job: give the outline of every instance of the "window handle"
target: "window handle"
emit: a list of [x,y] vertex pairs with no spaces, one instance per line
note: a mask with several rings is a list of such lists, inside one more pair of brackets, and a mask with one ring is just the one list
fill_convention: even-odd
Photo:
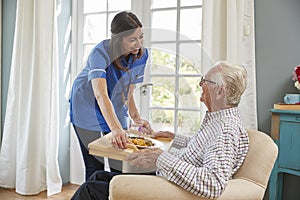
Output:
[[146,96],[148,92],[147,88],[149,87],[147,86],[153,86],[153,83],[149,82],[150,83],[145,83],[141,85],[137,88],[135,89],[138,90],[139,88],[140,92],[141,97],[142,96]]

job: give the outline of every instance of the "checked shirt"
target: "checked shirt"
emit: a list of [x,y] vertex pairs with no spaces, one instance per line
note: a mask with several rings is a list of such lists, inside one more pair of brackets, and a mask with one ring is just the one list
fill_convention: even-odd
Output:
[[172,147],[177,149],[170,152],[164,152],[157,158],[157,175],[164,177],[168,180],[180,186],[190,192],[206,198],[218,198],[224,190],[228,181],[240,167],[242,164],[248,151],[249,145],[249,139],[246,131],[242,124],[239,112],[237,107],[230,108],[215,112],[207,112],[205,116],[202,124],[198,133],[189,138],[178,134],[175,136]]

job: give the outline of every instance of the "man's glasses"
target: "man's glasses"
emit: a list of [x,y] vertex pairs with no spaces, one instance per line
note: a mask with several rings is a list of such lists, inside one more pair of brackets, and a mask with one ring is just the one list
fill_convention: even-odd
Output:
[[210,80],[204,79],[204,76],[202,76],[199,84],[201,86],[205,83],[203,82],[208,82],[214,84],[218,84],[215,82]]

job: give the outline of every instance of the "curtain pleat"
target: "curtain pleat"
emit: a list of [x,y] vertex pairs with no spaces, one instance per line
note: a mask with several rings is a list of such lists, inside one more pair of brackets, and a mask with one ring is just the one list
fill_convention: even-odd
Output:
[[220,60],[227,60],[231,62],[244,65],[247,69],[248,73],[248,86],[242,97],[239,107],[241,112],[241,116],[247,128],[257,129],[256,82],[255,57],[254,35],[254,0],[203,0],[203,11],[202,42],[202,53],[201,57],[202,63],[202,71],[207,72],[214,63]]
[[62,183],[60,175],[58,163],[59,109],[58,81],[57,40],[55,5],[55,1],[25,0],[17,1],[16,23],[12,61],[8,92],[7,107],[4,124],[3,139],[0,156],[0,186],[3,187],[15,188],[17,193],[28,195],[36,194],[44,190],[50,195],[60,192]]

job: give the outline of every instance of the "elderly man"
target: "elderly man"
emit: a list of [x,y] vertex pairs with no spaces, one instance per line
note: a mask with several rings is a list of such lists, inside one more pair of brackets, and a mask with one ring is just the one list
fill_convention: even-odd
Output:
[[[201,77],[200,85],[203,91],[200,100],[208,108],[199,131],[190,138],[166,131],[154,132],[151,137],[166,137],[174,139],[173,146],[177,150],[170,152],[164,152],[160,149],[147,149],[139,151],[128,156],[128,160],[133,165],[141,167],[149,167],[154,164],[157,168],[156,175],[161,176],[196,195],[208,198],[216,198],[220,196],[226,187],[227,182],[240,167],[242,164],[248,151],[249,141],[247,133],[242,123],[239,112],[238,107],[241,97],[246,87],[247,73],[245,68],[241,66],[232,64],[224,61],[220,61],[213,66],[205,76]],[[110,172],[97,172],[91,176],[90,180],[83,184],[74,195],[72,199],[108,199],[108,194],[109,182],[116,173],[111,173]]]

